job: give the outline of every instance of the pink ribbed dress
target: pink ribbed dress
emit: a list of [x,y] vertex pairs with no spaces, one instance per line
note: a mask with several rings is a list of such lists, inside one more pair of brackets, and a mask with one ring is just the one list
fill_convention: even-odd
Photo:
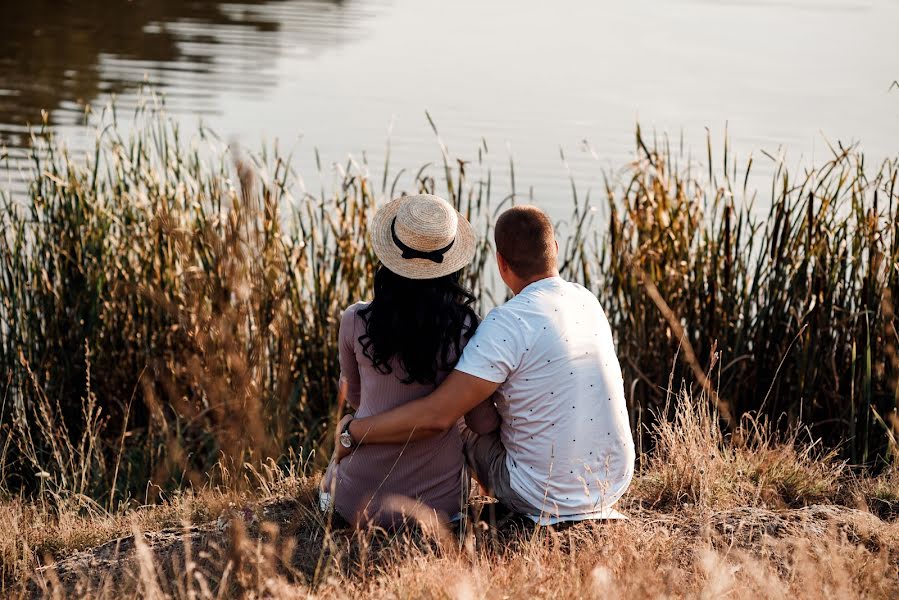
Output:
[[[381,526],[397,525],[403,517],[423,510],[436,513],[441,518],[450,518],[459,513],[463,498],[463,462],[462,445],[458,428],[452,429],[430,438],[405,444],[362,445],[340,463],[337,475],[334,501],[337,512],[349,522],[368,522]],[[403,384],[405,372],[397,362],[392,363],[393,372],[389,374],[379,373],[364,354],[359,338],[365,331],[365,325],[358,311],[368,305],[361,303],[349,307],[342,316],[339,334],[339,354],[342,378],[347,382],[347,404],[356,409],[356,417],[364,417],[381,413],[429,394],[437,385]],[[491,431],[499,426],[499,418],[492,399],[488,399],[465,416],[465,420],[469,427],[480,433]],[[445,378],[448,372],[438,373],[437,384]]]

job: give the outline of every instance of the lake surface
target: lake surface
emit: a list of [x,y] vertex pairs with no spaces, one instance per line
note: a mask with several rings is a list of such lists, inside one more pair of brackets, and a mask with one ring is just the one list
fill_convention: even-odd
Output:
[[313,167],[316,147],[326,165],[365,155],[379,171],[389,131],[393,166],[412,168],[441,157],[424,111],[430,111],[451,153],[474,159],[480,143],[487,145],[501,193],[509,190],[503,169],[513,155],[519,191],[532,188],[536,201],[556,211],[568,205],[569,188],[559,149],[563,149],[581,187],[599,189],[603,171],[623,166],[633,154],[635,123],[678,141],[682,134],[695,156],[704,158],[706,130],[720,150],[726,124],[735,152],[744,157],[753,151],[761,173],[771,166],[760,154],[785,148],[789,165],[804,164],[827,157],[826,141],[859,142],[872,160],[899,154],[899,89],[890,85],[899,78],[899,1],[890,0],[636,0],[630,2],[505,0],[281,1],[211,2],[176,0],[6,2],[0,10],[0,144],[8,147],[7,185],[28,142],[27,123],[37,123],[44,108],[54,126],[76,151],[92,141],[78,126],[88,103],[99,109],[115,94],[122,112],[136,104],[139,85],[148,80],[165,94],[169,109],[189,133],[201,119],[225,139],[255,150],[266,140],[294,150],[296,166],[318,187]]

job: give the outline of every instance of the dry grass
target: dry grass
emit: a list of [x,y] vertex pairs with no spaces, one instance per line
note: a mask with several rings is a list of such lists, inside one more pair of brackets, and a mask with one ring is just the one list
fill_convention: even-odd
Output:
[[886,471],[876,478],[868,479],[863,479],[860,485],[860,493],[865,499],[867,505],[873,513],[886,520],[895,521],[899,516],[899,468],[894,468]]
[[764,424],[747,417],[733,433],[726,436],[709,402],[701,398],[697,405],[684,397],[676,404],[672,420],[660,420],[653,425],[654,450],[646,459],[645,473],[636,483],[639,495],[652,508],[672,510],[685,506],[693,506],[709,510],[762,506],[772,508],[785,508],[832,502],[842,498],[848,493],[844,483],[849,473],[844,463],[838,461],[836,451],[824,451],[812,444],[800,444],[797,433],[781,439]]
[[[675,422],[656,428],[659,452],[647,461],[622,505],[632,518],[628,522],[578,525],[565,529],[473,526],[460,536],[430,536],[410,529],[394,533],[333,530],[314,507],[315,475],[272,468],[256,477],[253,493],[213,490],[185,493],[162,504],[122,513],[92,515],[13,502],[4,506],[2,526],[17,535],[4,536],[2,548],[6,593],[56,598],[83,595],[100,598],[273,598],[316,597],[333,598],[630,597],[890,598],[899,592],[899,522],[882,520],[864,508],[886,490],[899,495],[895,475],[875,481],[852,479],[841,464],[807,447],[765,439],[749,444],[715,437],[718,416],[707,408],[708,402],[683,399]],[[858,509],[841,505],[846,498],[859,502]]]
[[[75,552],[88,550],[131,534],[135,529],[148,532],[204,525],[226,519],[252,505],[275,498],[304,499],[310,507],[314,480],[300,474],[294,466],[283,469],[269,462],[260,470],[252,470],[253,475],[237,486],[231,484],[228,473],[223,476],[225,484],[214,488],[188,489],[177,492],[157,503],[120,509],[112,512],[79,504],[76,497],[49,497],[45,500],[28,501],[18,498],[3,501],[0,513],[0,528],[7,533],[0,543],[0,572],[4,589],[28,576],[39,564],[65,558]],[[251,491],[237,492],[238,487]]]

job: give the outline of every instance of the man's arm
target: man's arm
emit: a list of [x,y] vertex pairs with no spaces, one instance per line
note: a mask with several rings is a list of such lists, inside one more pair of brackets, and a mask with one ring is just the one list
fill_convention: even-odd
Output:
[[349,426],[349,432],[358,444],[402,443],[427,438],[449,429],[455,425],[460,417],[486,399],[498,388],[499,384],[454,370],[434,392],[422,398],[409,402],[390,411],[369,417],[353,419]]

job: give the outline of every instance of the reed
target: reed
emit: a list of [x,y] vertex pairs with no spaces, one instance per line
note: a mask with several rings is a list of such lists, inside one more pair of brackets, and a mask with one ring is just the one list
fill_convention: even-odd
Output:
[[[750,413],[807,427],[809,435],[841,450],[856,466],[895,456],[894,435],[899,397],[894,300],[899,282],[899,213],[896,184],[899,166],[895,158],[870,168],[857,148],[832,147],[830,159],[794,179],[777,159],[769,195],[761,198],[747,187],[752,161],[740,173],[725,144],[720,170],[709,166],[704,178],[676,169],[671,152],[648,148],[638,129],[638,159],[623,182],[606,190],[611,216],[603,240],[579,258],[586,269],[593,267],[600,284],[595,287],[612,319],[633,388],[631,396],[635,411],[663,404],[670,357],[677,346],[692,346],[703,368],[716,367],[711,374],[716,388],[735,416]],[[660,318],[644,289],[648,277],[683,326],[683,338],[673,339],[670,321]],[[686,376],[685,367],[675,371],[675,380]],[[713,164],[711,143],[707,159]]]
[[[388,159],[380,182],[371,177],[369,165],[352,161],[334,168],[331,184],[312,194],[276,146],[251,155],[226,146],[207,129],[186,141],[157,99],[150,96],[137,110],[125,135],[113,110],[103,117],[92,156],[71,156],[46,127],[34,131],[27,194],[0,197],[0,362],[6,375],[2,416],[2,487],[93,501],[111,509],[123,502],[152,500],[187,483],[247,482],[244,476],[223,477],[222,463],[231,474],[297,453],[305,460],[321,447],[337,414],[337,323],[342,308],[369,295],[376,261],[366,243],[368,217],[379,203],[402,193],[425,191],[447,196],[474,224],[483,238],[466,279],[479,297],[482,311],[501,300],[491,267],[492,218],[506,205],[524,200],[512,191],[501,195],[484,146],[472,162],[453,157],[441,142],[441,164],[393,172]],[[776,160],[771,188],[762,197],[748,188],[752,160],[741,170],[726,146],[716,169],[710,142],[707,170],[688,163],[663,140],[652,142],[637,128],[635,161],[617,175],[609,176],[598,204],[572,182],[572,217],[560,223],[563,275],[594,290],[609,316],[619,346],[635,433],[650,446],[648,427],[673,415],[678,403],[668,392],[686,380],[714,392],[725,431],[733,434],[744,414],[767,419],[784,431],[798,428],[860,467],[882,466],[895,459],[899,364],[893,299],[899,296],[899,211],[896,187],[899,157],[871,167],[856,148],[833,147],[830,159],[795,178]]]

